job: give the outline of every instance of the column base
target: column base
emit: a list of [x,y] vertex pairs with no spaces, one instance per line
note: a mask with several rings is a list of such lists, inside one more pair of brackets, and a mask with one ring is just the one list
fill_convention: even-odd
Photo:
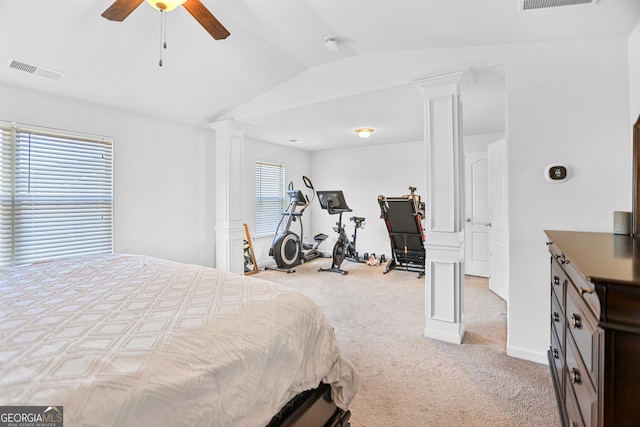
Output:
[[465,332],[465,328],[464,323],[460,323],[454,324],[430,319],[432,320],[427,319],[424,331],[424,336],[446,342],[461,345]]
[[243,251],[244,229],[242,226],[238,227],[228,227],[220,226],[215,228],[216,236],[216,268],[220,270],[226,271],[239,274],[243,274],[244,270],[244,258]]

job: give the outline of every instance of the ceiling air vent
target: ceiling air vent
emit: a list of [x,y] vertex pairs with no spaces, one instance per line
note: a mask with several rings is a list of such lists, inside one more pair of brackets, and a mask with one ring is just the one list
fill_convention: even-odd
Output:
[[575,5],[588,4],[596,3],[598,0],[519,0],[520,6],[520,10],[524,11],[528,10],[550,8]]
[[48,78],[54,80],[60,80],[64,75],[63,73],[50,69],[45,68],[37,65],[27,63],[14,59],[10,59],[9,64],[9,68],[10,68],[22,71],[42,77]]

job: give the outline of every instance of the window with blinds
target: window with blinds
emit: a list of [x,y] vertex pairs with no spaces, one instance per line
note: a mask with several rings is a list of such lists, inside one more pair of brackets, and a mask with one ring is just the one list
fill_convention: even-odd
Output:
[[113,248],[113,144],[112,140],[33,128],[0,122],[0,265],[7,266],[24,264],[40,260],[83,254],[111,253]]
[[256,235],[272,234],[275,232],[285,207],[285,165],[279,164],[260,162],[256,162],[255,176],[256,200]]

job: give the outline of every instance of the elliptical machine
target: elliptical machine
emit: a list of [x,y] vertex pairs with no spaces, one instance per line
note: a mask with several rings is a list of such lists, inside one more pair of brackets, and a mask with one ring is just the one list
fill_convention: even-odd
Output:
[[[283,213],[277,227],[272,245],[269,251],[269,255],[273,257],[276,262],[277,267],[266,267],[265,270],[276,270],[291,273],[296,272],[290,268],[323,255],[317,248],[328,236],[322,233],[317,234],[314,238],[315,244],[305,243],[302,216],[306,208],[310,206],[316,194],[312,183],[308,177],[304,176],[302,178],[304,183],[307,188],[312,190],[312,196],[310,200],[302,191],[293,189],[293,182],[289,182],[287,193],[289,200],[289,205]],[[300,236],[291,230],[291,226],[294,221],[299,221],[300,229]],[[281,227],[286,217],[286,223],[281,232]]]
[[349,219],[355,223],[354,228],[353,241],[350,240],[342,223],[342,213],[352,211],[347,205],[342,191],[318,191],[317,193],[321,208],[327,210],[330,215],[339,214],[339,220],[333,228],[338,235],[338,239],[334,246],[332,256],[332,264],[330,268],[319,268],[318,271],[327,271],[340,273],[342,275],[348,274],[348,271],[341,269],[340,267],[345,258],[355,262],[364,262],[367,260],[361,260],[356,249],[356,243],[357,229],[364,227],[365,218],[354,216]]

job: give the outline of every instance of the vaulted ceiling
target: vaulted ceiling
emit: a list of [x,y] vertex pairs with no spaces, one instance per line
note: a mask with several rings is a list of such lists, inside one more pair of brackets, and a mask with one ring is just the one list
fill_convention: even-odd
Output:
[[[460,49],[534,42],[627,36],[640,20],[640,3],[636,0],[602,0],[588,4],[519,11],[519,0],[397,0],[391,1],[347,0],[200,0],[232,34],[227,39],[215,41],[182,7],[165,14],[167,49],[161,49],[161,14],[144,2],[123,22],[110,22],[99,15],[112,4],[112,0],[0,0],[0,82],[85,101],[200,126],[228,117],[249,125],[248,136],[309,150],[354,146],[354,128],[368,125],[376,128],[371,144],[411,141],[422,139],[422,102],[413,80],[434,73],[468,67],[455,59]],[[505,131],[504,67],[488,62],[472,64],[476,84],[465,93],[465,134]],[[58,81],[9,67],[12,59],[63,75]],[[334,35],[340,47],[337,51],[326,50],[323,39]],[[163,66],[157,65],[162,54]]]

